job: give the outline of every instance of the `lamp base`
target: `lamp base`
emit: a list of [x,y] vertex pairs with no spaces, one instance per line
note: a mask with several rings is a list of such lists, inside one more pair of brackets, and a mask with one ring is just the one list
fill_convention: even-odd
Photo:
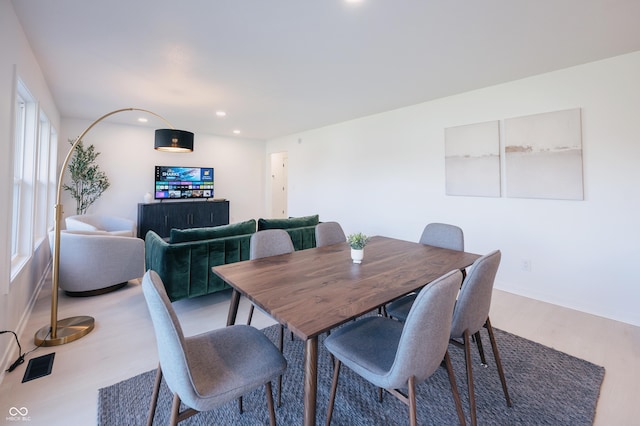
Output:
[[34,340],[37,346],[56,346],[65,344],[77,340],[86,335],[94,328],[95,322],[94,318],[89,316],[77,316],[60,320],[57,322],[55,339],[51,337],[51,326],[49,325],[43,327],[36,332]]

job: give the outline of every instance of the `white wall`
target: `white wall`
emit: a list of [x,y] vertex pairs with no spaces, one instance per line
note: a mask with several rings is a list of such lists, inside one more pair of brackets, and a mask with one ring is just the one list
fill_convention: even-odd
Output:
[[[27,86],[54,127],[59,130],[60,126],[59,114],[37,61],[9,1],[0,0],[0,100],[0,149],[3,153],[0,157],[1,184],[0,193],[0,266],[0,329],[19,332],[29,308],[35,297],[37,289],[49,264],[50,254],[47,241],[41,241],[34,249],[34,255],[17,276],[11,281],[10,253],[13,182],[13,147],[15,72]],[[0,368],[17,358],[17,348],[12,335],[7,333],[0,336]],[[32,342],[21,340],[23,349],[28,348]]]
[[[137,205],[142,202],[145,194],[154,190],[154,165],[214,167],[214,198],[227,198],[230,202],[230,223],[258,217],[264,214],[265,197],[264,186],[265,162],[264,142],[237,138],[225,138],[200,134],[194,135],[194,153],[167,153],[153,150],[155,128],[110,124],[107,119],[99,123],[83,137],[85,148],[92,144],[100,154],[96,161],[109,178],[111,187],[88,209],[88,213],[110,214],[137,221]],[[68,139],[74,139],[90,125],[90,121],[63,119],[61,135],[59,139],[59,156],[62,162],[70,147]],[[75,202],[65,190],[62,195],[65,217],[76,213]],[[133,123],[140,116],[152,119],[148,114],[128,111],[120,113],[130,115]],[[65,174],[65,182],[70,183],[68,170]],[[167,127],[164,123],[158,122],[157,127]],[[179,129],[180,123],[172,123]],[[161,115],[163,111],[153,111]]]
[[[630,54],[450,97],[272,140],[267,143],[267,153],[287,151],[289,168],[289,214],[294,216],[319,213],[321,220],[339,220],[347,232],[362,231],[371,235],[385,235],[416,241],[426,223],[438,221],[459,224],[465,231],[466,250],[482,254],[496,248],[502,250],[503,258],[496,284],[497,288],[640,326],[640,287],[634,270],[640,258],[638,215],[640,211],[640,78],[640,51]],[[444,168],[444,131],[447,127],[567,109],[582,108],[583,152],[585,201],[496,198],[455,197],[445,195]],[[522,260],[531,261],[531,272],[522,271]]]

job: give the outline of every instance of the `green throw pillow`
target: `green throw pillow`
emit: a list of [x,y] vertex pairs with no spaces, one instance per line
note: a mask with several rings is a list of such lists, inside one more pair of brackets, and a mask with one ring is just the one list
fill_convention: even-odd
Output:
[[254,218],[246,221],[232,224],[213,227],[182,229],[171,229],[169,243],[178,243],[214,239],[249,234],[256,232],[256,222]]
[[275,229],[286,229],[303,227],[310,226],[316,226],[319,222],[319,215],[313,215],[311,216],[297,217],[285,219],[266,219],[260,218],[258,221],[258,230]]

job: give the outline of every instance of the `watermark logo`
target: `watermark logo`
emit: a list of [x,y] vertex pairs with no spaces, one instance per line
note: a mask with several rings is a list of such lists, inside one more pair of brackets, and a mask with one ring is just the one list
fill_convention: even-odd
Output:
[[21,407],[19,408],[14,406],[9,409],[9,415],[4,419],[11,422],[16,421],[30,421],[32,417],[28,416],[29,410],[25,407]]

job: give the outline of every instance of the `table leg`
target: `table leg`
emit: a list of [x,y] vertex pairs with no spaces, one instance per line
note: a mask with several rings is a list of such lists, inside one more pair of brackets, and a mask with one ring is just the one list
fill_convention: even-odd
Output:
[[317,376],[318,348],[318,337],[313,337],[305,341],[305,352],[304,356],[305,360],[304,383],[304,425],[315,425],[316,415]]
[[228,315],[227,322],[227,326],[233,325],[235,324],[240,298],[240,294],[237,290],[233,289]]

